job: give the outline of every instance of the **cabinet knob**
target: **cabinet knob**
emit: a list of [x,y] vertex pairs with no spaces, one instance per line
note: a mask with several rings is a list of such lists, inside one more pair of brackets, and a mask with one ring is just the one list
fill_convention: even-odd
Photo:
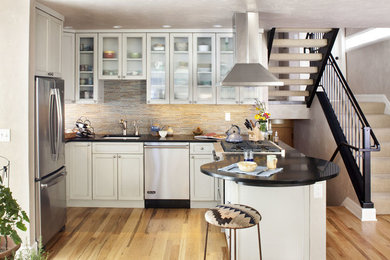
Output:
[[118,79],[119,78],[122,76],[118,75]]
[[239,104],[239,101],[234,102],[237,104]]
[[194,104],[198,103],[196,102],[198,101],[193,101]]
[[194,159],[196,157],[193,156],[190,158]]
[[48,74],[49,76],[53,76],[55,74],[53,72],[49,72]]
[[204,150],[204,147],[201,147],[200,150]]
[[118,158],[121,158],[120,154],[119,156],[118,154]]
[[113,157],[114,158],[116,158],[115,154]]
[[240,104],[243,104],[245,102],[241,101]]
[[148,100],[147,102],[149,105],[150,101],[150,100]]

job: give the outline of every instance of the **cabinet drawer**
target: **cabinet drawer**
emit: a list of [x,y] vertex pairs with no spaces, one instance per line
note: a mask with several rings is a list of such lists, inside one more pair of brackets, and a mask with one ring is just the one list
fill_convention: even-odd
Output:
[[123,143],[117,142],[113,143],[109,142],[111,143],[93,143],[93,153],[134,153],[140,154],[138,153],[143,153],[143,143]]
[[190,146],[190,153],[193,154],[211,154],[214,149],[214,143],[191,143]]

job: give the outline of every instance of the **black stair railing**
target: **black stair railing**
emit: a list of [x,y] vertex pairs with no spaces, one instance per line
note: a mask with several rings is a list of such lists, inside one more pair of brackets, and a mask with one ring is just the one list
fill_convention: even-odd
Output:
[[316,93],[337,145],[337,148],[331,159],[332,161],[338,152],[340,152],[356,194],[363,208],[371,208],[374,206],[371,200],[371,151],[380,151],[380,145],[375,135],[358,103],[332,54],[330,54],[320,79],[319,86],[323,90]]

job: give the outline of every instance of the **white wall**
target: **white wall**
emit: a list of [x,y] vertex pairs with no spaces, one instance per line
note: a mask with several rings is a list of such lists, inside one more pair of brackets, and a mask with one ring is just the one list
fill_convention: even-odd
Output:
[[[29,149],[31,149],[30,140],[31,123],[29,113],[31,90],[29,87],[30,80],[29,61],[30,44],[29,46],[30,27],[30,0],[1,0],[0,17],[0,55],[1,59],[0,66],[0,128],[7,128],[11,129],[11,142],[7,143],[0,143],[0,155],[7,157],[11,162],[10,186],[13,193],[22,208],[29,214],[33,213],[31,204],[32,196],[30,185],[32,169],[30,166],[31,161]],[[30,233],[25,231],[22,236],[23,241],[28,241]]]
[[[336,148],[336,144],[333,137],[322,109],[317,97],[315,97],[311,106],[310,112],[311,114],[310,120],[294,120],[294,144],[296,149],[308,156],[322,159],[329,160]],[[354,201],[359,205],[358,200],[341,157],[338,154],[334,162],[340,167],[340,172],[338,176],[328,181],[327,182],[327,205],[332,206],[339,206],[348,197]]]

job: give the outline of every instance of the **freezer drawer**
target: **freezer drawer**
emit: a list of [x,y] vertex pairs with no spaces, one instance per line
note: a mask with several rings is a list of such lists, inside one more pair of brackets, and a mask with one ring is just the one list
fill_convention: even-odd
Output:
[[65,179],[66,173],[65,167],[55,174],[41,181],[37,182],[39,186],[40,192],[40,206],[41,210],[39,220],[40,218],[40,233],[38,238],[41,237],[43,245],[44,245],[57,233],[65,226],[66,218],[66,183]]
[[145,199],[158,200],[189,200],[189,147],[188,143],[163,143],[155,144],[145,143]]

